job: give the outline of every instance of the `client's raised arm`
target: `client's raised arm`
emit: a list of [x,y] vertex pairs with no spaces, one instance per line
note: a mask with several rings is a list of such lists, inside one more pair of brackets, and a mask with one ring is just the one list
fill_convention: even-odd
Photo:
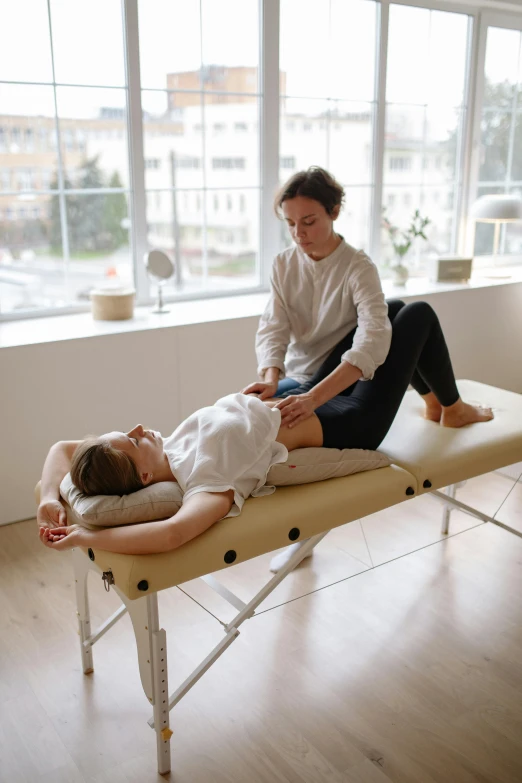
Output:
[[37,522],[40,529],[45,527],[50,528],[65,525],[67,520],[65,509],[60,501],[60,484],[62,480],[69,471],[75,451],[82,441],[60,441],[51,447],[45,461],[42,473],[40,496],[40,502],[37,514]]
[[228,514],[232,505],[234,494],[233,489],[223,492],[200,492],[189,497],[175,516],[165,520],[98,531],[89,530],[78,527],[59,527],[55,529],[40,529],[40,539],[46,546],[60,551],[77,546],[95,548],[123,554],[150,554],[170,551],[177,548],[205,531]]

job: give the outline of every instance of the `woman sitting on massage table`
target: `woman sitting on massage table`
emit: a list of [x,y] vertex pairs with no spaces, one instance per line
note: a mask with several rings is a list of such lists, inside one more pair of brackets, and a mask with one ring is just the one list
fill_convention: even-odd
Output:
[[[376,449],[390,426],[404,392],[405,377],[423,397],[426,404],[426,417],[449,426],[458,426],[490,418],[490,412],[475,408],[441,413],[440,401],[446,406],[457,399],[455,389],[439,400],[429,391],[436,388],[425,375],[405,369],[397,355],[390,357],[389,352],[396,317],[406,305],[400,300],[385,301],[377,268],[365,252],[351,246],[334,230],[345,196],[343,187],[324,169],[315,166],[292,175],[277,194],[274,205],[277,216],[285,220],[294,245],[276,256],[272,269],[270,298],[260,321],[256,337],[259,380],[242,389],[245,394],[257,393],[260,399],[281,398],[282,425],[303,422],[316,411],[321,420],[325,446],[346,448],[346,431],[350,432],[350,447]],[[427,314],[424,322],[422,308],[415,317],[408,316],[412,331],[429,329],[434,314],[424,305]],[[415,348],[407,340],[416,338],[402,324],[394,345],[405,339],[404,349],[413,357]],[[379,384],[372,381],[382,364],[388,364],[387,371],[379,373]],[[440,365],[450,364],[445,346],[438,351],[446,357]],[[343,413],[343,428],[338,427],[338,418]]]
[[[398,300],[385,301],[377,268],[364,251],[355,249],[334,231],[344,200],[344,190],[331,174],[318,166],[292,175],[277,194],[274,206],[277,216],[285,220],[294,245],[276,256],[272,269],[270,297],[260,322],[256,337],[259,380],[242,389],[245,394],[257,393],[260,399],[281,398],[282,425],[292,427],[317,414],[321,422],[324,446],[377,449],[390,427],[408,383],[422,395],[426,405],[425,417],[448,426],[461,426],[491,418],[491,411],[470,407],[451,407],[458,397],[452,377],[450,361],[438,323],[431,308],[422,303],[417,307]],[[276,572],[292,554],[294,544],[273,559],[269,568]],[[428,373],[428,355],[438,358]],[[426,351],[422,358],[418,352],[425,343]],[[416,356],[420,364],[415,371]]]
[[[260,401],[256,395],[232,394],[192,414],[167,439],[139,425],[128,433],[112,432],[93,440],[57,443],[52,447],[44,465],[38,519],[41,540],[45,545],[58,550],[81,546],[128,554],[156,553],[175,549],[206,530],[222,518],[239,514],[246,497],[270,493],[274,488],[264,486],[270,465],[285,461],[289,450],[302,447],[377,448],[389,429],[410,381],[423,396],[433,415],[444,426],[456,426],[492,418],[491,410],[477,408],[462,401],[458,393],[445,340],[435,312],[424,301],[402,306],[395,318],[391,345],[387,360],[376,372],[372,382],[364,385],[372,391],[359,397],[356,405],[336,405],[337,397],[298,423],[281,424],[281,400]],[[86,495],[106,494],[115,495],[128,494],[155,482],[178,481],[184,496],[182,508],[171,519],[97,531],[64,525],[67,516],[59,500],[59,484],[69,470],[74,484]],[[333,358],[329,356],[322,370],[326,372]]]

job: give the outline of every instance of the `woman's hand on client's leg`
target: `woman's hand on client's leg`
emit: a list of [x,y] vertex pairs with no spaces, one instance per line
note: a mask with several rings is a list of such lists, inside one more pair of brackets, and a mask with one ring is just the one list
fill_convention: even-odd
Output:
[[289,396],[278,401],[275,406],[281,411],[281,426],[287,426],[291,428],[307,420],[314,412],[318,406],[316,401],[311,392],[306,392],[302,394]]
[[73,548],[73,547],[82,545],[82,537],[83,529],[76,525],[51,528],[40,528],[39,533],[41,542],[47,547],[61,551]]

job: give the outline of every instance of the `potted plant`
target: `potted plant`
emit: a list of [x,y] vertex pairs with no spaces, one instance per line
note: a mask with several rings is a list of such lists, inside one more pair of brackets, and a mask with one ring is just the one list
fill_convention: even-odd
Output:
[[414,239],[419,236],[427,242],[427,238],[424,232],[425,227],[431,222],[429,218],[422,218],[418,209],[414,213],[412,221],[409,227],[406,231],[400,231],[397,226],[393,225],[386,215],[386,206],[383,210],[383,220],[382,224],[391,239],[394,251],[394,258],[391,264],[393,275],[393,281],[395,285],[405,285],[409,275],[409,269],[403,262],[405,256],[409,250]]

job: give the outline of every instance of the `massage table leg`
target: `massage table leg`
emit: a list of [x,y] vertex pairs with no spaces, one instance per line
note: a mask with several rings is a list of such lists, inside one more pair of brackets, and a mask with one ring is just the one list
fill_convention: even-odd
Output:
[[[517,536],[522,538],[522,532],[497,520],[490,516],[459,501],[454,497],[450,497],[446,494],[437,490],[430,492],[430,495],[434,497],[444,504],[446,506],[450,505],[454,508],[448,510],[458,509],[485,522],[489,522]],[[444,530],[444,524],[442,532],[448,532],[448,529]]]
[[[447,534],[449,530],[450,515],[453,508],[448,504],[446,504],[443,510],[442,525],[441,530],[442,534]],[[457,484],[452,484],[446,488],[446,495],[453,500],[456,496]]]
[[91,638],[90,623],[90,617],[87,585],[87,581],[89,570],[89,562],[79,549],[73,549],[73,564],[75,579],[75,586],[77,609],[80,643],[82,667],[84,674],[89,674],[93,672],[93,668],[92,645],[87,641]]
[[153,706],[154,727],[156,736],[158,772],[163,775],[171,770],[171,761],[170,738],[172,734],[169,724],[167,644],[165,629],[160,629],[157,592],[139,599],[131,601],[113,585],[114,589],[129,613],[132,623],[136,640],[139,667],[142,686],[145,694]]
[[[254,615],[256,609],[262,602],[303,559],[310,554],[315,546],[326,536],[329,530],[298,543],[296,549],[284,567],[261,588],[248,604],[245,604],[214,578],[210,579],[203,579],[206,583],[240,611],[228,624],[222,623],[226,635],[214,648],[202,662],[168,699],[168,710],[172,709],[188,692],[203,675],[239,635],[239,626]],[[148,722],[152,728],[156,728],[156,718],[154,714]]]
[[[146,696],[153,706],[153,714],[148,724],[156,731],[158,772],[163,775],[171,770],[169,711],[174,707],[239,635],[239,626],[246,620],[253,616],[257,607],[305,557],[309,556],[329,530],[292,545],[292,552],[286,563],[247,604],[242,601],[212,576],[205,579],[206,583],[238,609],[238,613],[229,624],[222,623],[226,635],[204,660],[169,698],[166,634],[159,626],[158,601],[156,592],[136,600],[130,600],[115,586],[111,571],[103,573],[80,549],[72,549],[77,596],[83,670],[87,673],[92,671],[92,645],[128,611],[135,633],[141,682]],[[88,606],[87,577],[91,569],[102,575],[106,588],[112,587],[122,602],[122,606],[91,635]]]
[[140,676],[144,693],[153,707],[154,726],[156,734],[158,773],[164,774],[170,771],[171,763],[170,740],[172,733],[169,724],[167,649],[165,630],[159,627],[157,592],[132,602],[111,582],[106,583],[106,587],[112,586],[122,602],[122,606],[91,635],[90,626],[87,581],[89,570],[94,570],[100,575],[100,569],[85,556],[81,549],[74,548],[72,552],[76,591],[83,671],[87,674],[93,672],[92,646],[103,635],[128,611],[133,626],[137,647]]

